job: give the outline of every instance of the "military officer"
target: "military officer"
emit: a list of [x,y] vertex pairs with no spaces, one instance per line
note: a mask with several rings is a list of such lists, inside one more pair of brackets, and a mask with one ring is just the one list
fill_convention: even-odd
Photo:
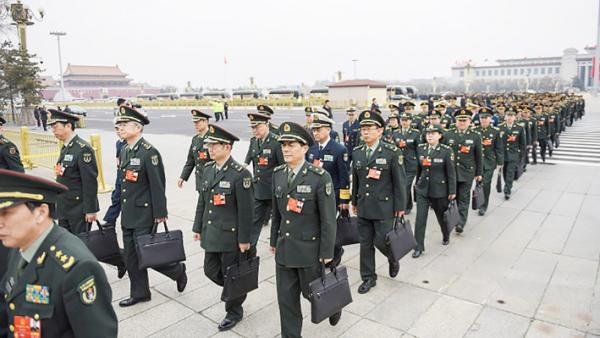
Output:
[[483,155],[483,177],[482,181],[484,193],[485,201],[481,208],[478,210],[478,214],[483,217],[489,204],[489,197],[491,190],[491,185],[492,179],[495,169],[501,167],[504,162],[504,147],[499,129],[493,126],[492,121],[492,111],[486,108],[482,108],[479,114],[480,118],[480,125],[473,129],[481,134]]
[[416,115],[411,126],[413,128],[418,129],[422,131],[426,128],[429,122],[429,105],[428,101],[421,101],[420,106],[421,111],[417,114]]
[[90,145],[75,133],[75,126],[80,117],[57,110],[49,109],[51,115],[48,122],[52,129],[54,136],[63,143],[55,170],[57,182],[65,185],[69,188],[68,192],[59,196],[57,203],[57,213],[58,223],[74,234],[78,234],[86,230],[85,222],[94,222],[97,218],[96,213],[100,210],[97,196],[98,188],[97,176],[98,172],[94,151]]
[[251,242],[253,246],[257,243],[262,227],[267,224],[271,214],[272,204],[272,178],[274,168],[283,164],[284,160],[280,144],[278,143],[276,135],[270,132],[269,127],[271,117],[270,115],[259,113],[247,113],[254,136],[251,138],[249,147],[244,161],[246,165],[253,163],[253,171],[254,217],[251,238]]
[[[328,264],[332,261],[336,232],[335,199],[332,179],[327,171],[306,161],[305,157],[309,147],[313,144],[313,139],[303,127],[293,122],[285,122],[281,124],[279,142],[281,143],[286,164],[276,168],[273,177],[273,212],[270,241],[271,252],[275,254],[277,295],[280,317],[282,338],[301,337],[302,323],[303,319],[300,302],[300,294],[308,298],[308,284],[320,276],[320,264]],[[341,311],[329,318],[330,325],[336,325],[340,319]]]
[[[381,252],[388,257],[388,248],[385,242],[385,236],[392,228],[396,218],[404,215],[406,208],[406,185],[407,185],[402,156],[397,146],[382,141],[384,121],[380,114],[364,110],[359,117],[362,138],[365,143],[355,149],[353,154],[352,175],[352,201],[353,213],[357,215],[360,241],[360,268],[362,283],[357,290],[361,294],[367,293],[372,287],[376,286],[377,275],[375,271],[375,246]],[[389,274],[393,279],[399,271],[398,261],[389,260]]]
[[6,120],[0,116],[0,169],[4,169],[16,171],[21,172],[25,172],[24,168],[21,162],[20,156],[17,146],[9,140],[2,135],[3,126],[6,122]]
[[[193,226],[194,240],[201,240],[201,247],[205,250],[204,263],[204,271],[206,276],[218,286],[224,286],[224,277],[227,267],[239,262],[240,254],[251,250],[251,237],[253,214],[253,204],[252,177],[249,171],[231,157],[233,143],[239,140],[235,135],[215,125],[210,125],[208,136],[204,139],[213,162],[206,162],[201,184],[201,195],[198,201],[195,221]],[[225,307],[227,315],[218,326],[219,331],[230,330],[243,318],[243,311],[242,304],[246,297],[245,295],[226,302]],[[268,130],[267,124],[262,125]]]
[[520,126],[515,122],[516,118],[516,113],[513,109],[509,109],[506,113],[506,122],[500,125],[500,134],[504,144],[505,145],[503,171],[504,181],[505,179],[504,191],[505,199],[508,200],[511,195],[513,182],[514,180],[517,167],[521,162],[526,150],[526,138],[523,127]]
[[23,337],[117,337],[118,321],[112,306],[112,291],[104,271],[94,256],[79,239],[62,227],[55,224],[53,220],[58,196],[69,191],[66,186],[34,176],[7,170],[0,170],[0,239],[5,246],[11,248],[8,267],[6,274],[0,283],[0,294],[4,294],[3,299],[3,306],[0,310],[0,336]]
[[450,128],[450,127],[453,123],[454,122],[452,116],[446,113],[447,107],[447,103],[444,101],[439,101],[435,106],[435,111],[437,111],[440,116],[440,124],[442,128],[446,130]]
[[[330,134],[332,128],[335,123],[333,120],[323,115],[317,114],[313,119],[312,130],[312,134],[316,142],[310,147],[306,155],[306,160],[314,165],[325,169],[330,175],[332,179],[337,209],[342,213],[347,214],[349,211],[350,189],[349,174],[349,162],[348,153],[345,147],[331,139]],[[336,245],[334,251],[334,265],[339,265],[344,251],[341,246]]]
[[393,136],[394,133],[398,131],[399,128],[400,130],[400,124],[397,106],[396,109],[393,109],[388,118],[386,127],[385,128],[383,134],[383,140],[384,140],[389,143],[394,143]]
[[304,126],[303,126],[305,129],[309,134],[312,133],[312,129],[311,127],[313,120],[313,108],[311,107],[305,107],[305,114],[306,122]]
[[549,137],[550,143],[548,148],[549,152],[549,156],[552,157],[553,153],[553,149],[556,145],[556,141],[558,138],[561,131],[561,119],[560,114],[556,107],[549,105],[548,110]]
[[349,160],[351,160],[351,155],[354,147],[358,145],[360,141],[359,134],[359,125],[358,120],[356,117],[356,110],[354,107],[350,107],[346,110],[347,116],[347,120],[343,124],[343,134],[344,144],[347,150],[349,156]]
[[445,223],[443,215],[448,208],[449,200],[453,200],[456,196],[456,176],[453,151],[450,147],[439,142],[443,136],[443,131],[440,125],[429,125],[425,131],[427,142],[419,145],[417,152],[418,159],[418,163],[416,175],[417,179],[416,186],[416,197],[417,211],[415,227],[415,238],[417,242],[417,246],[412,255],[413,259],[421,256],[425,249],[424,244],[425,233],[429,209],[431,207],[434,211],[442,233],[442,245],[448,245],[450,232]]
[[496,111],[493,117],[493,125],[496,126],[504,122],[506,107],[504,103],[499,103],[495,106],[496,110]]
[[526,150],[524,155],[523,153],[524,161],[524,166],[530,163],[529,156],[529,152],[532,151],[533,153],[533,144],[536,139],[537,141],[537,132],[536,119],[531,116],[531,111],[529,107],[525,105],[520,107],[520,120],[521,124],[524,128],[526,137]]
[[[536,128],[537,139],[534,143],[533,147],[535,148],[539,143],[540,150],[540,154],[543,162],[545,162],[546,156],[547,145],[547,141],[550,136],[550,125],[548,116],[544,113],[543,109],[543,105],[540,103],[535,103],[534,106],[535,118],[537,123]],[[533,158],[533,164],[537,164],[537,154]]]
[[404,166],[406,177],[406,197],[407,205],[405,210],[405,214],[408,215],[413,207],[412,185],[416,174],[417,166],[417,148],[420,143],[420,131],[417,129],[411,128],[413,116],[408,112],[403,112],[400,118],[401,128],[394,133],[393,138],[393,142],[400,150],[404,160]]
[[460,108],[457,104],[457,100],[456,96],[448,96],[447,99],[448,104],[446,112],[449,116],[454,117],[456,110],[457,112]]
[[479,111],[481,108],[481,106],[473,102],[470,102],[466,104],[466,108],[471,112],[471,120],[472,124],[476,126],[479,125]]
[[193,138],[189,149],[187,159],[177,183],[178,188],[183,187],[183,182],[188,180],[192,172],[195,171],[195,179],[196,189],[200,194],[202,179],[202,172],[205,163],[211,161],[211,159],[207,148],[205,147],[204,142],[208,129],[208,121],[211,116],[196,109],[191,109],[192,120],[197,133]]
[[[270,116],[271,118],[274,113],[273,109],[271,107],[262,104],[257,106],[257,113]],[[273,123],[269,121],[269,129],[272,134],[276,136],[280,135],[279,134],[279,127]]]
[[444,137],[445,143],[453,149],[455,159],[457,178],[457,203],[462,222],[456,226],[457,233],[462,233],[468,218],[468,212],[470,207],[471,197],[471,187],[474,179],[478,182],[482,180],[483,170],[482,145],[481,135],[470,127],[472,115],[471,111],[464,109],[460,109],[456,115],[456,127],[448,131]]
[[[122,149],[120,156],[120,169],[123,173],[121,201],[122,209],[121,223],[122,227],[126,266],[130,281],[130,297],[119,302],[119,306],[124,307],[151,300],[147,269],[138,269],[138,257],[136,251],[137,237],[143,235],[150,234],[155,226],[166,221],[168,216],[165,192],[165,174],[161,156],[157,149],[142,137],[143,127],[150,122],[148,117],[134,108],[122,105],[117,112],[116,120],[120,134],[127,142],[127,146]],[[176,281],[178,292],[183,292],[187,284],[187,277],[185,263],[175,263],[153,269]]]

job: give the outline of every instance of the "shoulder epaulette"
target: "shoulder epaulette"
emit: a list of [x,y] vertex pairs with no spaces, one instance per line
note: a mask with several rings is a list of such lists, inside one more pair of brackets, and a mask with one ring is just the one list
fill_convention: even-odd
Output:
[[393,151],[397,151],[398,149],[395,145],[388,143],[383,143],[383,146],[388,149]]
[[146,150],[148,150],[152,148],[152,145],[146,142],[142,142],[141,146],[142,145]]
[[[76,260],[74,257],[67,254],[60,249],[53,245],[50,248],[50,252],[48,255],[52,257],[57,264],[62,267],[65,271],[69,271],[76,262]],[[43,262],[43,258],[40,255],[39,259]]]
[[319,175],[323,175],[325,171],[325,170],[321,168],[311,164],[310,164],[306,167],[311,171],[317,173]]
[[244,168],[244,166],[243,166],[238,163],[234,161],[233,161],[231,165],[233,169],[239,172],[241,172]]
[[411,131],[419,132],[420,134],[420,130],[415,128],[410,128]]
[[216,162],[214,161],[208,161],[210,162],[207,162],[203,165],[206,167],[211,166]]
[[284,169],[287,165],[285,164],[283,164],[274,168],[274,171],[278,171]]
[[2,137],[0,137],[0,145],[1,145],[6,143],[6,139],[5,139]]
[[422,143],[417,146],[425,148],[428,146],[428,143]]
[[353,151],[360,150],[364,148],[364,144],[361,144],[353,148]]
[[445,144],[440,143],[440,145],[442,148],[451,149],[451,147]]
[[84,148],[88,145],[85,142],[78,140],[75,142],[82,148]]

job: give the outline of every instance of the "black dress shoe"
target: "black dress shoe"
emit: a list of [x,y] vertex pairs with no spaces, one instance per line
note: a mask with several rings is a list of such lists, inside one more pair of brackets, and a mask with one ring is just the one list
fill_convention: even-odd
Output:
[[449,240],[443,240],[442,244],[445,246],[449,244]]
[[395,278],[397,275],[399,271],[399,262],[389,262],[389,275],[391,278]]
[[177,280],[176,282],[177,284],[177,291],[181,293],[182,292],[185,290],[188,280],[186,272],[186,267],[185,263],[182,263],[182,272],[180,276]]
[[456,227],[456,232],[459,233],[463,233],[464,228],[463,230],[464,225],[458,224]]
[[117,267],[118,269],[118,278],[121,279],[123,278],[127,271],[125,266],[123,265],[121,265]]
[[371,288],[376,286],[376,280],[370,279],[366,279],[368,280],[363,281],[361,285],[359,286],[358,291],[359,294],[364,294],[368,292]]
[[226,318],[222,320],[223,321],[219,324],[218,329],[220,331],[226,331],[231,329],[236,326],[236,325],[240,320]]
[[510,198],[510,194],[505,194],[504,198],[506,199],[504,200],[509,200]]
[[487,210],[482,208],[478,210],[478,215],[480,216],[484,216],[486,212],[486,211]]
[[335,314],[330,317],[329,318],[329,322],[331,326],[336,326],[339,321],[341,317],[342,311],[339,312]]
[[413,254],[412,255],[413,258],[417,258],[421,256],[422,252],[421,250],[414,250]]
[[132,306],[138,303],[143,302],[147,302],[151,300],[151,298],[149,295],[148,297],[140,298],[130,297],[119,302],[119,306],[122,307],[127,307]]

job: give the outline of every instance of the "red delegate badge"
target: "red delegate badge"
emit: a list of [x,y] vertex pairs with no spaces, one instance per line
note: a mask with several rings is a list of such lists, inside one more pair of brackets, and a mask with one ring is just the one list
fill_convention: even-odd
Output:
[[206,151],[198,151],[198,158],[201,160],[206,160],[208,158],[207,153]]
[[297,213],[301,213],[303,206],[304,202],[298,200],[293,198],[289,198],[288,201],[287,206],[287,210],[290,211]]
[[14,337],[23,338],[41,338],[41,320],[36,320],[30,317],[26,316],[14,316]]
[[213,196],[213,203],[216,207],[217,206],[225,205],[226,203],[225,195],[223,194],[216,194],[214,195]]
[[317,159],[314,159],[312,164],[316,166],[321,167],[323,166],[323,162],[322,164],[321,160]]
[[402,139],[398,142],[398,147],[402,148],[406,147],[406,141]]
[[483,139],[483,145],[487,146],[492,145],[492,140],[490,139]]
[[515,142],[516,140],[516,135],[508,135],[507,141],[510,142]]
[[377,169],[373,168],[370,168],[368,172],[367,178],[371,178],[377,180],[379,180],[381,175],[381,171]]
[[260,166],[264,166],[268,165],[268,158],[264,157],[259,157],[258,161]]
[[125,180],[132,182],[137,182],[139,173],[133,170],[126,170]]
[[461,146],[459,151],[462,153],[467,154],[470,152],[470,146],[463,145]]
[[55,165],[55,175],[59,176],[63,176],[65,169],[60,162]]
[[422,166],[425,167],[430,167],[432,163],[432,162],[430,158],[423,158],[422,161]]

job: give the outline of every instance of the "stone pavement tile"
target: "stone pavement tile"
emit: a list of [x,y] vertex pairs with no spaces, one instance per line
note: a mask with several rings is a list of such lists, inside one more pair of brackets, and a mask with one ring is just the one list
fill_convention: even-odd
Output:
[[526,338],[585,338],[585,333],[572,329],[541,321],[536,320],[532,322],[530,327],[525,337]]
[[[512,194],[510,200],[507,201],[503,199],[503,194],[499,194],[492,190],[492,194],[498,194],[502,199],[501,206],[507,208],[514,208],[519,210],[523,209],[523,206],[527,205],[533,201],[537,196],[540,192],[540,189],[532,189],[523,187],[516,191]],[[492,188],[495,189],[495,187]]]
[[122,279],[111,283],[112,295],[112,299],[113,301],[118,300],[120,300],[129,296],[130,294],[130,280],[126,277]]
[[362,318],[358,316],[347,311],[343,311],[342,316],[339,322],[336,326],[331,326],[327,319],[318,324],[314,324],[310,321],[310,317],[306,318],[303,323],[302,335],[305,337],[325,338],[334,337],[338,337],[346,331],[352,326],[362,319]]
[[600,338],[600,335],[596,335],[588,332],[585,336],[585,338]]
[[529,327],[530,319],[518,315],[488,307],[484,307],[481,313],[467,332],[464,338],[487,338],[491,337],[498,338],[502,338],[523,337]]
[[[247,295],[247,299],[243,302],[244,313],[244,317],[248,317],[272,303],[276,303],[277,299],[276,286],[265,281],[260,283],[258,289],[251,292]],[[226,315],[224,302],[220,302],[201,312],[203,315],[216,322],[220,322]]]
[[164,283],[166,281],[170,281],[172,284],[174,289],[176,286],[176,282],[172,280],[168,277],[152,269],[148,269],[149,283],[151,287]]
[[147,302],[139,303],[134,306],[126,307],[121,307],[118,305],[119,301],[114,301],[112,304],[118,319],[120,322],[128,318],[136,315],[146,311],[170,300],[170,299],[161,294],[153,291],[151,301]]
[[589,175],[587,175],[584,173],[578,173],[578,174],[570,176],[571,180],[565,189],[565,192],[581,194],[585,194],[589,191],[590,185]]
[[251,315],[246,317],[232,329],[234,332],[245,337],[251,338],[273,337],[281,332],[278,308],[276,303],[272,303]]
[[419,318],[408,332],[413,335],[422,338],[433,337],[431,338],[445,337],[449,338],[454,337],[463,337],[480,312],[483,306],[448,296],[442,296],[423,314]]
[[529,244],[527,248],[554,253],[561,253],[565,243],[573,226],[575,219],[575,217],[562,216],[554,214],[550,214],[543,222],[541,226],[538,230]]
[[150,309],[150,310],[140,313],[119,323],[119,336],[128,338],[133,337],[144,337],[166,328],[175,323],[180,321],[193,313],[193,311],[186,307],[174,301],[169,301]]
[[205,284],[201,287],[191,292],[174,299],[176,301],[192,309],[196,312],[202,311],[216,304],[221,302],[220,297],[223,288],[211,282]]
[[377,278],[377,285],[366,294],[359,294],[357,292],[360,282],[355,283],[350,286],[353,302],[345,308],[348,311],[358,315],[363,316],[370,312],[380,304],[399,288],[401,287],[401,283],[385,278]]
[[212,282],[205,276],[203,269],[198,269],[191,271],[187,271],[188,278],[188,282],[186,288],[183,293],[179,293],[173,283],[170,279],[162,283],[155,286],[154,289],[167,296],[171,298],[177,298],[183,295],[186,295]]
[[546,216],[545,214],[527,211],[522,211],[512,223],[500,234],[496,240],[497,243],[502,243],[521,248],[525,248],[539,228]]
[[[543,213],[549,213],[553,208],[556,203],[560,198],[563,192],[557,191],[552,191],[544,189],[545,190],[541,190],[540,194],[525,207],[525,210]],[[549,186],[554,183],[548,182]]]
[[522,249],[511,246],[503,246],[495,243],[472,264],[468,268],[468,269],[445,290],[446,294],[451,295],[483,305],[498,287],[499,283],[510,268],[521,254]]
[[575,223],[572,231],[563,250],[563,254],[575,256],[590,259],[597,260],[600,255],[600,247],[598,244],[598,238],[600,238],[600,227],[596,226],[600,223],[600,212],[597,211],[600,204],[600,196],[591,196],[586,196],[581,208],[580,213]]
[[590,308],[591,311],[589,313],[591,317],[591,321],[588,328],[588,331],[596,335],[600,335],[600,281],[597,276],[595,281],[594,290],[594,294]]
[[370,312],[365,317],[383,325],[389,326],[404,331],[408,331],[416,321],[441,295],[438,293],[408,284],[403,284]]
[[560,215],[574,217],[578,215],[581,206],[585,197],[584,194],[575,193],[563,192],[557,202],[551,210],[551,214],[556,215]]
[[184,319],[148,337],[151,338],[183,338],[194,337],[199,338],[210,337],[214,335],[218,332],[217,324],[199,314],[193,314]]
[[339,336],[341,338],[354,338],[358,337],[365,338],[379,338],[383,337],[390,338],[399,338],[403,336],[403,332],[397,330],[389,327],[367,319],[362,319],[354,325],[346,332]]
[[586,330],[592,319],[590,311],[594,290],[598,262],[585,259],[566,257],[562,256],[559,260],[558,264],[535,316],[538,319],[555,323],[584,331]]
[[210,337],[212,338],[239,338],[244,337],[238,334],[233,331],[229,330],[230,331],[218,332],[214,335]]
[[259,266],[259,281],[263,281],[273,277],[275,276],[276,263],[275,262],[274,257],[270,256],[272,257],[267,257],[264,259],[261,258]]
[[502,310],[513,312],[525,316],[532,317],[537,309],[542,298],[546,286],[551,277],[557,263],[557,256],[551,254],[529,250],[525,250],[522,255],[515,264],[507,273],[504,279],[500,280],[498,289],[492,295],[489,299],[487,304]]
[[417,285],[435,291],[442,291],[448,288],[468,267],[474,260],[474,257],[460,257],[456,255],[452,256],[445,253],[439,256],[430,264],[419,271],[410,278],[410,284]]

